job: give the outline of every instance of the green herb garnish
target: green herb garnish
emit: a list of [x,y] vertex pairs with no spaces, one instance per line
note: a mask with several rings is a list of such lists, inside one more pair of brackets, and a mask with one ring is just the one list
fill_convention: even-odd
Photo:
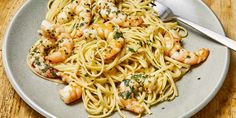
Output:
[[80,27],[83,27],[84,25],[84,23],[82,23],[81,22]]
[[54,71],[52,71],[52,76],[55,77],[53,78],[58,77],[57,73]]
[[114,39],[118,39],[124,36],[123,35],[121,32],[116,31],[114,37]]
[[134,74],[136,75],[132,75],[131,78],[132,79],[133,79],[137,82],[141,81],[138,79],[145,79],[149,76],[142,74]]
[[138,79],[142,77],[142,74],[135,74],[137,75],[133,75],[132,74],[131,79],[134,79],[137,83],[138,81]]
[[45,73],[48,69],[52,68],[47,64],[46,64],[44,69],[42,69],[42,73],[43,71]]
[[136,51],[134,49],[129,47],[128,49],[129,51],[134,53]]
[[35,62],[34,63],[39,66],[41,66],[41,64],[39,60],[39,57],[35,57]]
[[125,91],[123,92],[122,92],[118,95],[120,96],[124,99],[129,99],[131,96],[132,92],[130,91]]
[[125,86],[129,86],[130,79],[127,79],[123,80],[123,81],[125,85]]

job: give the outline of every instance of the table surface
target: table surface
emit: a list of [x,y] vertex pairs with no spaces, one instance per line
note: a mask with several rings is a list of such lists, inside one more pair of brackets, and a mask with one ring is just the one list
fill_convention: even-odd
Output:
[[[11,117],[39,118],[44,117],[38,113],[26,104],[19,96],[12,87],[7,78],[3,68],[2,59],[2,43],[5,31],[9,23],[16,12],[22,5],[26,0],[1,0],[0,5],[0,35],[0,94],[0,118]],[[218,93],[212,101],[203,109],[192,117],[195,118],[203,118],[207,117],[214,118],[236,118],[236,52],[231,52],[231,59],[229,72],[225,81],[222,87]],[[204,0],[205,3],[214,11],[221,21],[225,29],[227,36],[233,39],[236,39],[236,0]]]

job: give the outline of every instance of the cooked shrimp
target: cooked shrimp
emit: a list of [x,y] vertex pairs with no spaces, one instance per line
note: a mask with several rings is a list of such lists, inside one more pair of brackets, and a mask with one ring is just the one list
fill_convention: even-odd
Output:
[[89,26],[92,19],[91,7],[91,4],[88,2],[84,2],[83,0],[80,5],[76,7],[75,14],[79,16],[79,19],[81,19],[79,23],[79,27],[81,31],[82,31]]
[[69,34],[64,33],[59,36],[58,44],[58,48],[59,46],[58,50],[52,53],[45,57],[45,59],[46,59],[53,63],[56,63],[64,61],[72,52],[74,44],[73,45],[73,41]]
[[42,37],[39,41],[37,45],[30,50],[30,53],[28,57],[29,59],[28,63],[29,63],[32,70],[39,75],[44,77],[47,78],[58,78],[58,70],[57,70],[50,65],[50,63],[45,60],[44,57],[48,52],[50,49],[55,47],[55,41],[52,39],[48,39],[44,37]]
[[101,38],[106,40],[108,44],[108,46],[104,52],[101,54],[103,55],[105,60],[108,60],[112,58],[118,54],[121,50],[124,44],[124,40],[122,32],[120,32],[113,24],[106,22],[108,23],[100,24],[94,24],[90,29],[86,30],[84,30],[85,36],[88,37],[93,38],[97,35]]
[[79,6],[80,0],[78,3],[78,0],[74,0],[74,1],[65,6],[62,11],[58,14],[57,19],[57,23],[62,24],[69,22],[72,18],[73,18],[75,9],[78,4]]
[[134,113],[141,114],[145,111],[145,109],[143,105],[139,102],[133,99],[129,99],[125,100],[124,99],[120,99],[121,104],[119,104],[125,108],[125,109],[130,111]]
[[69,85],[65,86],[64,88],[59,91],[60,97],[63,101],[67,104],[71,103],[81,98],[82,94],[82,88],[74,82],[70,82]]
[[50,38],[56,39],[61,33],[65,32],[65,29],[63,28],[64,27],[56,24],[55,24],[48,22],[50,21],[44,20],[41,24],[41,29],[39,31],[40,34],[45,37]]
[[157,79],[151,77],[147,75],[140,73],[138,74],[134,74],[129,76],[124,80],[121,83],[119,87],[119,94],[120,98],[119,99],[121,103],[121,107],[122,106],[127,110],[132,111],[132,112],[140,114],[144,112],[145,110],[144,105],[137,100],[135,96],[136,96],[140,93],[139,92],[145,91],[148,93],[156,92],[155,91],[157,87],[156,84]]
[[[64,61],[71,53],[73,49],[73,42],[71,38],[67,38],[69,37],[68,35],[63,33],[58,37],[61,37],[60,40],[56,41],[56,39],[53,39],[47,38],[43,36],[39,41],[37,45],[30,50],[30,55],[28,56],[29,60],[28,64],[29,63],[32,70],[39,75],[44,77],[47,78],[59,78],[58,70],[52,67],[50,61],[54,63],[56,63]],[[52,53],[50,53],[51,50],[55,48],[57,44],[56,42],[58,42],[59,47],[57,51]]]
[[63,27],[49,22],[45,20],[44,20],[41,25],[41,30],[39,31],[43,37],[47,37],[45,38],[50,39],[56,40],[54,41],[54,45],[56,45],[55,41],[56,43],[57,41],[59,48],[58,46],[58,50],[55,52],[51,53],[47,56],[44,58],[54,63],[56,63],[64,61],[71,53],[73,49],[73,41],[70,35],[71,34],[66,33]]
[[118,24],[118,25],[123,27],[138,26],[142,24],[143,22],[142,18],[137,16],[129,16],[126,14],[122,12],[116,7],[115,3],[114,3],[110,0],[98,0],[97,3],[97,7],[99,12],[103,19],[104,18],[106,20],[113,21],[113,22]]
[[147,79],[147,76],[144,76],[140,78],[144,78],[143,81],[143,86],[144,90],[148,93],[151,93],[156,90],[157,86],[156,84],[157,80],[157,79],[153,77],[148,77]]
[[[191,52],[187,50],[182,47],[180,41],[181,41],[180,38],[175,36],[174,38],[173,36],[173,40],[175,40],[171,42],[174,44],[172,44],[173,46],[169,51],[167,54],[172,58],[178,61],[185,63],[185,64],[194,65],[198,64],[204,61],[208,57],[209,53],[209,49],[204,48],[197,50],[199,51]],[[171,47],[168,45],[172,45],[168,43],[171,43],[170,39],[172,38],[168,37],[171,35],[165,35],[165,37],[163,38],[165,38],[167,42],[166,43],[167,47]]]
[[62,24],[66,23],[73,19],[74,15],[75,17],[75,13],[77,6],[79,6],[81,2],[81,0],[73,0],[72,2],[65,6],[59,14],[58,13],[57,19],[57,23]]
[[209,50],[205,48],[199,49],[198,51],[192,52],[185,50],[187,49],[182,48],[180,43],[176,43],[172,49],[171,50],[169,54],[170,54],[170,57],[181,62],[191,65],[195,65],[200,63],[204,61],[208,56],[209,54]]
[[91,6],[90,3],[83,0],[82,1],[80,0],[75,0],[73,1],[69,4],[64,7],[61,13],[59,13],[57,17],[57,21],[59,24],[63,24],[66,23],[70,21],[75,17],[73,16],[78,16],[78,19],[80,19],[79,26],[81,29],[79,30],[82,30],[89,26],[90,22],[91,22],[92,16],[90,6]]

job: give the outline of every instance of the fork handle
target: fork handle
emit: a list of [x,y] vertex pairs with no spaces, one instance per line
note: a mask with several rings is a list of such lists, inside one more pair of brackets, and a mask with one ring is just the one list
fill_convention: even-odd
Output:
[[186,19],[180,17],[176,17],[177,20],[181,21],[186,24],[190,26],[204,34],[209,37],[222,44],[235,51],[236,51],[236,41],[233,40],[217,33],[210,30],[194,23]]

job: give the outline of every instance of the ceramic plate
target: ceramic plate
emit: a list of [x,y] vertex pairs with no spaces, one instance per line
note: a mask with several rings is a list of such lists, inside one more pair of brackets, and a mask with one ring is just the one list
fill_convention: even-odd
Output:
[[[62,85],[58,85],[40,78],[31,72],[26,63],[26,57],[30,48],[39,37],[37,31],[47,11],[46,7],[48,0],[28,0],[22,8],[18,12],[14,18],[5,36],[5,40],[3,48],[3,60],[6,72],[11,83],[17,92],[30,106],[43,115],[47,117],[66,117],[70,118],[83,117],[87,117],[87,114],[81,101],[72,105],[66,105],[59,99],[58,90],[64,86]],[[215,95],[220,88],[224,80],[227,73],[229,62],[229,50],[225,47],[202,35],[188,28],[189,32],[189,36],[184,41],[185,48],[192,50],[205,47],[210,49],[210,55],[206,62],[194,68],[177,83],[177,85],[179,92],[179,96],[174,101],[161,103],[151,108],[153,114],[143,116],[146,117],[172,118],[183,117],[190,117],[204,107]],[[200,0],[163,0],[162,3],[170,7],[174,12],[176,14],[208,28],[221,34],[225,34],[220,23],[216,17],[208,7]],[[114,113],[111,117],[119,117],[118,113]]]

